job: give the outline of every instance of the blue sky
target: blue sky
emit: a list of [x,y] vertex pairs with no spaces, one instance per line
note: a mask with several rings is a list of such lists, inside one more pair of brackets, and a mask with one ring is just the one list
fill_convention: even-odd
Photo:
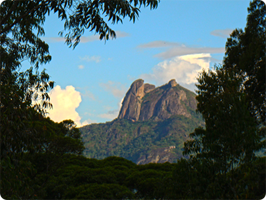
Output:
[[[110,121],[117,117],[122,99],[134,80],[141,78],[147,83],[155,84],[157,86],[163,85],[173,78],[180,84],[193,91],[197,88],[195,86],[197,74],[204,69],[206,70],[213,67],[215,63],[221,63],[224,55],[224,49],[227,38],[232,30],[245,27],[249,1],[244,0],[162,0],[156,10],[142,9],[139,18],[134,24],[126,18],[122,24],[110,25],[117,32],[117,38],[106,42],[99,40],[97,35],[92,32],[86,31],[79,45],[74,49],[68,48],[63,39],[58,36],[58,32],[63,30],[63,23],[54,15],[48,16],[44,25],[46,35],[42,38],[49,44],[52,61],[41,68],[45,68],[47,72],[55,83],[54,89],[50,91],[51,101],[55,107],[50,112],[50,118],[58,122],[67,119],[72,119],[79,126],[95,123]],[[28,62],[23,62],[22,70],[28,67]]]

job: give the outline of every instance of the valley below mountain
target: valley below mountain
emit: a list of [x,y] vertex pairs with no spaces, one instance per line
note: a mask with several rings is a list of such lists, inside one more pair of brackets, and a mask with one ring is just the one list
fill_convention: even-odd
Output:
[[134,162],[137,164],[158,163],[168,162],[172,163],[183,157],[182,153],[183,143],[189,139],[189,135],[197,126],[205,126],[200,114],[196,114],[196,108],[197,102],[194,93],[177,84],[175,80],[171,80],[166,84],[157,88],[153,85],[146,83],[141,79],[134,81],[125,96],[118,117],[110,122],[88,125],[80,128],[85,146],[84,155],[90,158],[102,159],[111,156],[117,156],[125,158]]

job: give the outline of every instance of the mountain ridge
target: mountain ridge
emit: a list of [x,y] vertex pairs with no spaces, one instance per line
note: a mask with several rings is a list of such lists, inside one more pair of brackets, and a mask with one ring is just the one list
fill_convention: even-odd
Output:
[[183,143],[189,139],[189,135],[197,126],[205,126],[200,114],[196,114],[196,101],[194,93],[181,86],[174,80],[170,80],[167,84],[157,87],[151,84],[145,83],[141,78],[132,83],[124,98],[118,117],[110,122],[98,124],[93,124],[82,127],[80,129],[85,147],[84,155],[87,157],[101,159],[110,156],[120,156],[139,164],[153,163],[174,162],[183,157],[182,153]]

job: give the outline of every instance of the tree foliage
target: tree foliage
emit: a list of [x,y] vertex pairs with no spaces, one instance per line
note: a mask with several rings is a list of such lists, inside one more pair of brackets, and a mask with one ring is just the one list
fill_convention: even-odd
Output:
[[[198,109],[202,114],[205,121],[205,128],[199,127],[190,135],[193,139],[185,143],[184,148],[184,154],[190,154],[191,163],[190,174],[196,173],[199,177],[203,176],[202,179],[198,177],[195,181],[206,180],[204,188],[198,189],[202,198],[215,198],[218,196],[221,198],[236,198],[240,196],[240,191],[247,195],[248,191],[242,190],[243,184],[239,188],[238,182],[242,175],[236,175],[242,165],[252,167],[253,163],[256,159],[255,152],[261,149],[262,145],[261,141],[263,136],[257,127],[255,118],[250,113],[246,99],[246,95],[241,90],[241,79],[234,77],[230,70],[216,69],[215,72],[203,72],[199,80],[199,89],[197,98],[198,102]],[[189,186],[193,188],[191,185],[194,181],[190,181]],[[193,195],[198,193],[194,190]],[[201,170],[206,168],[209,170]]]
[[237,75],[242,77],[243,79],[242,83],[244,88],[243,90],[247,95],[247,101],[249,104],[249,109],[251,113],[256,119],[257,123],[263,123],[264,127],[266,122],[265,113],[266,107],[265,94],[266,84],[265,80],[266,50],[265,48],[266,44],[266,4],[262,1],[252,1],[248,10],[247,24],[244,30],[238,29],[234,30],[231,35],[228,39],[226,45],[226,50],[223,67],[226,69],[234,69]]
[[[127,17],[134,22],[139,15],[140,11],[140,7],[150,7],[150,9],[155,9],[158,5],[159,0],[117,0],[113,1],[105,0],[90,0],[86,1],[72,0],[61,0],[57,1],[49,0],[41,1],[43,0],[27,1],[15,1],[7,0],[1,4],[0,16],[1,20],[0,23],[1,27],[0,34],[3,40],[6,40],[8,33],[11,33],[17,42],[22,42],[27,44],[25,47],[29,50],[26,54],[30,55],[32,60],[36,60],[36,55],[42,62],[50,58],[45,57],[48,50],[48,45],[41,41],[39,37],[44,34],[44,30],[41,26],[44,22],[46,17],[52,12],[57,13],[59,18],[65,22],[64,29],[67,32],[62,31],[61,34],[65,36],[67,44],[71,46],[74,41],[74,48],[78,43],[82,34],[87,29],[90,31],[95,31],[95,33],[100,35],[100,39],[104,39],[107,40],[116,36],[115,31],[111,29],[107,22],[109,21],[113,24],[116,23],[123,22],[123,19]],[[17,47],[22,48],[20,43],[15,43]],[[37,34],[33,33],[36,28]]]
[[258,134],[255,120],[251,115],[248,109],[248,104],[245,93],[241,89],[242,80],[233,76],[233,73],[228,70],[220,69],[216,69],[215,72],[204,72],[200,75],[198,88],[199,88],[197,99],[198,101],[198,111],[201,112],[205,121],[205,129],[201,128],[197,128],[190,136],[196,139],[185,144],[185,154],[196,153],[195,157],[202,159],[210,159],[217,167],[217,171],[221,171],[225,173],[243,164],[247,164],[253,160],[255,156],[255,152],[261,148],[260,143],[262,136]]
[[[259,171],[255,172],[260,158],[256,157],[255,153],[265,147],[265,56],[265,21],[266,10],[264,2],[254,0],[248,9],[249,13],[245,30],[236,29],[227,40],[226,49],[223,65],[218,67],[211,71],[201,73],[198,79],[198,89],[196,98],[198,101],[197,109],[202,115],[205,121],[205,128],[200,127],[190,134],[192,140],[186,142],[184,146],[184,155],[190,155],[190,160],[186,162],[187,172],[196,174],[200,171],[206,177],[208,177],[205,187],[199,190],[201,198],[262,198],[266,190],[254,192],[254,188],[262,187],[263,182],[255,182],[250,179],[253,168],[253,175],[260,179]],[[186,186],[192,189],[194,181],[190,181]],[[202,168],[208,166],[209,171],[202,171]],[[215,195],[210,192],[215,190]],[[198,194],[195,190],[192,194]]]
[[[47,89],[51,83],[47,83],[48,77],[44,71],[39,75],[33,74],[31,69],[21,73],[15,72],[9,74],[9,69],[5,69],[1,68],[1,83],[0,87],[1,91],[0,95],[1,99],[1,104],[0,111],[1,115],[0,119],[1,145],[1,193],[4,198],[17,198],[21,197],[28,198],[33,191],[30,186],[32,183],[29,175],[35,171],[33,165],[28,161],[23,159],[25,153],[30,152],[39,151],[40,138],[39,137],[39,130],[30,126],[30,122],[38,120],[41,115],[36,111],[37,109],[41,113],[42,109],[41,105],[36,105],[35,108],[31,107],[32,97],[36,91],[40,91],[39,93],[44,100],[47,98]],[[46,100],[43,105],[46,106]]]
[[[43,196],[42,189],[59,165],[61,156],[67,154],[80,154],[83,150],[83,144],[80,139],[80,135],[79,131],[75,126],[72,121],[64,121],[60,123],[56,123],[45,117],[46,108],[52,106],[49,102],[48,90],[53,88],[54,82],[49,81],[49,76],[45,71],[39,72],[39,65],[48,63],[51,59],[49,52],[49,46],[40,37],[44,35],[45,31],[43,27],[46,18],[52,12],[57,13],[59,19],[65,22],[64,31],[60,33],[65,36],[67,45],[75,47],[78,43],[81,36],[86,29],[100,35],[100,39],[108,40],[111,37],[115,37],[115,33],[106,22],[110,21],[116,23],[121,22],[127,17],[134,22],[140,11],[140,6],[149,7],[153,9],[157,7],[159,1],[141,0],[134,0],[127,1],[119,0],[115,1],[99,0],[88,1],[70,0],[37,0],[31,1],[7,0],[1,3],[0,10],[0,53],[1,57],[0,64],[0,104],[1,160],[1,195],[5,198],[35,198],[38,196]],[[32,67],[24,72],[19,72],[21,64],[24,60],[28,60]],[[37,162],[43,162],[42,167],[36,167],[41,164]]]
[[[24,122],[25,130],[18,135],[19,139],[14,138],[14,143],[3,141],[1,155],[1,195],[5,198],[33,198],[34,195],[38,196],[43,187],[50,177],[57,169],[62,164],[61,159],[62,156],[68,154],[80,155],[83,151],[84,147],[81,139],[79,130],[73,126],[73,122],[68,120],[58,123],[54,122],[48,118],[45,118],[40,114],[33,110],[34,114],[34,118],[30,118],[29,121]],[[6,144],[11,144],[14,149],[10,147],[6,149]]]
[[174,164],[167,163],[161,164],[157,164],[137,165],[134,163],[123,158],[115,157],[109,157],[102,160],[99,160],[87,158],[80,156],[68,155],[63,157],[67,165],[61,166],[47,185],[46,190],[46,196],[43,198],[56,199],[119,199],[148,198],[157,199],[167,197],[169,189],[167,193],[167,184],[174,168]]

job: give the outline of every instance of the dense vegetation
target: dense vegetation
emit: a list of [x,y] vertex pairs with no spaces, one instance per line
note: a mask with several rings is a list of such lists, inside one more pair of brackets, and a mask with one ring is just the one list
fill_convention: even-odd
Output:
[[[210,176],[205,176],[212,174],[213,168],[205,163],[195,165],[197,170],[192,167],[192,163],[190,163],[185,160],[181,160],[176,163],[152,163],[144,165],[139,165],[120,157],[109,157],[102,160],[89,159],[82,156],[70,155],[63,155],[58,162],[56,170],[48,173],[44,171],[45,167],[43,161],[47,159],[39,156],[31,160],[39,174],[31,188],[38,192],[32,198],[41,197],[45,199],[143,199],[180,199],[211,198],[225,196],[229,198],[234,196],[226,184],[225,178],[219,175],[214,177]],[[250,166],[252,170],[247,171],[246,165],[236,169],[235,173],[239,177],[241,177],[235,185],[237,197],[241,199],[246,198],[261,199],[265,192],[265,157],[258,159]],[[233,175],[229,174],[226,176],[230,177]],[[51,176],[47,179],[48,174]],[[42,187],[34,188],[41,185]]]
[[53,176],[45,189],[46,191],[45,198],[52,199],[96,199],[100,198],[109,199],[127,199],[147,197],[159,196],[162,191],[158,190],[158,184],[161,183],[162,179],[170,176],[175,166],[168,163],[155,165],[153,164],[139,166],[125,159],[117,157],[109,157],[102,160],[90,159],[80,156],[65,156],[63,159],[64,164]]
[[[265,81],[266,11],[265,4],[258,0],[251,1],[248,11],[249,13],[245,30],[235,30],[231,35],[226,44],[226,53],[223,65],[218,67],[214,71],[204,72],[200,75],[197,96],[198,104],[197,109],[202,115],[205,122],[205,127],[198,127],[190,134],[191,140],[186,142],[184,146],[184,153],[190,159],[181,159],[174,163],[138,165],[123,158],[111,157],[100,160],[86,158],[81,155],[84,149],[79,131],[71,121],[56,123],[44,116],[45,106],[49,106],[47,90],[53,86],[45,72],[38,73],[38,65],[48,62],[51,58],[48,51],[48,46],[38,36],[44,32],[41,26],[45,19],[45,13],[52,11],[56,11],[63,20],[67,18],[65,10],[73,2],[64,0],[58,1],[15,1],[7,0],[0,6],[1,76],[1,107],[1,127],[1,196],[6,199],[95,199],[99,198],[114,199],[131,199],[135,198],[156,199],[260,199],[265,196],[265,167],[266,157],[257,157],[255,152],[265,147]],[[133,20],[138,9],[132,10],[127,1],[94,1],[90,4],[77,6],[77,12],[66,27],[74,31],[69,37],[79,38],[86,25],[82,18],[83,7],[95,14],[99,18],[99,8],[113,16],[128,16]],[[20,74],[16,71],[23,59],[29,59],[36,68],[36,73],[32,68]],[[100,34],[107,37],[108,32],[103,21],[95,20],[95,28]],[[43,99],[43,104],[32,106],[32,100],[37,91]],[[157,4],[152,1],[134,1],[135,6],[139,2],[154,8]],[[126,121],[117,121],[122,126],[129,127]],[[37,35],[31,31],[35,29],[39,30]],[[115,6],[110,6],[109,2],[116,2]],[[119,13],[114,11],[109,9],[118,9]]]
[[154,120],[132,122],[131,120],[123,119],[117,119],[113,121],[102,124],[93,124],[80,128],[80,129],[85,147],[84,153],[85,157],[101,159],[111,156],[120,156],[130,160],[136,163],[143,155],[147,155],[151,153],[151,151],[171,146],[175,146],[177,148],[172,149],[172,153],[169,162],[176,162],[177,159],[183,157],[182,152],[183,144],[188,138],[188,136],[198,125],[203,124],[202,119],[194,112],[194,116],[187,118],[183,116],[175,116],[163,121],[152,121]]
[[[158,5],[158,1],[141,0],[135,1],[121,1],[98,0],[85,2],[77,0],[47,0],[19,1],[7,0],[0,3],[0,53],[1,57],[0,64],[0,111],[1,115],[0,120],[1,146],[1,176],[0,189],[2,197],[6,199],[22,199],[43,198],[44,196],[41,192],[49,180],[60,164],[62,155],[71,154],[80,154],[83,149],[79,131],[75,127],[72,121],[64,121],[60,123],[56,123],[45,117],[46,108],[51,106],[48,93],[49,89],[53,88],[54,82],[49,80],[49,76],[45,71],[39,72],[38,67],[50,61],[49,46],[41,38],[45,33],[43,26],[46,18],[52,12],[58,14],[58,18],[65,22],[64,30],[60,34],[65,36],[67,45],[75,47],[78,43],[85,30],[94,31],[102,39],[108,40],[111,37],[115,37],[115,33],[108,25],[105,17],[113,23],[122,22],[127,17],[134,22],[139,15],[140,7],[149,7],[154,10]],[[18,72],[21,66],[21,61],[28,60],[32,67],[24,72]],[[35,102],[40,99],[41,103]],[[41,164],[41,168],[37,166]]]

